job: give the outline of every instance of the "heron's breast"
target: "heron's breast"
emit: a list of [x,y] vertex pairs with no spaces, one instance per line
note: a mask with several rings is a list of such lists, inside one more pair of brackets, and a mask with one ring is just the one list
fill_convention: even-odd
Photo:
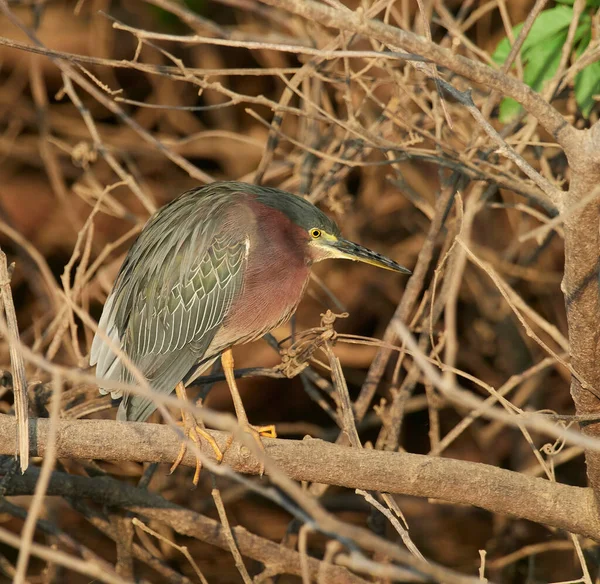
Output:
[[296,309],[303,295],[310,276],[310,268],[306,256],[306,233],[293,223],[281,212],[271,209],[261,209],[256,226],[256,231],[249,235],[248,260],[244,276],[243,289],[234,301],[232,307],[212,345],[228,346],[239,344],[257,339],[288,320]]

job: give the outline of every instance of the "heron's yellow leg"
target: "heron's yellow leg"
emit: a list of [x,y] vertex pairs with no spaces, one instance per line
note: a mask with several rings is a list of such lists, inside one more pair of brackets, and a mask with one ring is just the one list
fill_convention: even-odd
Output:
[[[234,374],[234,361],[231,349],[222,352],[221,359],[224,372],[231,393],[238,422],[245,432],[251,434],[262,451],[264,452],[264,446],[260,437],[277,438],[276,430],[274,425],[260,426],[253,426],[249,423],[237,385]],[[261,460],[260,474],[262,475],[264,471],[264,464]],[[225,449],[226,450],[231,442],[230,438]]]
[[[212,436],[206,430],[203,423],[196,420],[195,417],[182,408],[182,422],[184,429],[185,436],[199,446],[201,437],[205,439],[213,449],[217,461],[220,462],[223,458],[223,454]],[[170,470],[171,474],[180,465],[187,451],[187,441],[183,440],[177,457]],[[176,387],[176,394],[179,399],[188,402],[187,393],[183,382],[179,382]],[[196,465],[193,480],[193,485],[197,487],[199,480],[200,472],[202,467],[201,460],[196,456]]]

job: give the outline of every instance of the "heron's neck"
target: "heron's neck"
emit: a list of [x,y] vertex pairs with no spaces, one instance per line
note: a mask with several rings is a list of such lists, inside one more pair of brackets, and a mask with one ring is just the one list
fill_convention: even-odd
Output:
[[[259,338],[271,330],[286,322],[295,310],[303,295],[310,276],[310,266],[306,256],[306,242],[302,240],[304,233],[281,212],[270,209],[276,216],[259,216],[255,225],[256,231],[249,235],[250,247],[248,255],[248,264],[245,270],[243,289],[228,318],[228,334],[234,335],[238,342],[246,342]],[[214,343],[226,345],[227,339],[221,339],[218,334]],[[269,225],[268,231],[260,231],[259,225]]]

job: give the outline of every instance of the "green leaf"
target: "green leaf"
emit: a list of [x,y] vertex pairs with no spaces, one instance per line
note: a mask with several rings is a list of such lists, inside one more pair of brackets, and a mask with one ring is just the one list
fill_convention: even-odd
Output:
[[[495,50],[492,56],[493,61],[500,65],[504,64],[510,52],[511,44],[507,36],[500,41]],[[517,38],[523,25],[518,23],[513,29],[513,35],[515,39]]]
[[[544,43],[538,46],[536,51],[531,51],[527,53],[528,57],[525,63],[524,70],[524,81],[536,91],[541,89],[545,81],[551,78],[555,73],[560,62],[562,47],[566,40],[567,32],[562,32]],[[519,104],[512,99],[506,98],[500,104],[499,120],[503,123],[511,122],[518,114],[520,110]]]
[[[587,0],[586,2],[586,6],[587,8],[591,8],[600,7],[600,0]],[[557,0],[555,1],[559,4],[569,5],[571,6],[574,4],[574,0]]]
[[505,98],[501,100],[499,108],[499,120],[503,123],[509,123],[517,117],[521,110],[521,105],[515,100],[511,98]]
[[[593,95],[600,94],[600,62],[596,61],[585,68],[576,76],[574,86],[576,102],[581,111],[584,118],[588,118],[593,108],[597,102],[593,99]],[[591,29],[587,29],[575,51],[577,58],[581,56],[589,44],[591,37]]]
[[[565,6],[556,6],[556,7],[542,12],[535,21],[523,44],[521,51],[523,58],[534,49],[536,51],[547,41],[556,35],[562,33],[566,34],[573,16],[573,12],[572,8]],[[498,45],[492,57],[495,62],[499,64],[503,64],[508,56],[511,46],[508,38],[504,38]],[[513,34],[516,39],[523,26],[522,23],[517,25],[513,29]]]
[[593,95],[600,94],[600,62],[595,62],[587,67],[576,76],[575,81],[575,93],[576,101],[581,111],[584,118],[588,118],[594,106],[597,102],[593,99]]
[[[521,49],[521,56],[524,66],[523,74],[525,82],[533,89],[537,91],[543,88],[544,82],[552,78],[556,72],[560,61],[562,49],[566,40],[569,28],[573,15],[573,9],[568,6],[560,5],[541,13],[534,23]],[[575,42],[580,41],[578,51],[589,43],[591,24],[590,15],[584,14],[581,18],[575,34]],[[499,118],[501,122],[505,123],[514,119],[520,111],[520,105],[512,99],[506,98],[500,104]],[[505,38],[499,44],[493,56],[494,60],[500,64],[505,62],[510,50],[509,40]],[[516,38],[522,28],[522,23],[514,27],[513,32]],[[586,78],[587,86],[592,81]],[[586,102],[589,108],[589,93]],[[582,88],[582,98],[585,93]]]
[[567,31],[559,34],[536,47],[536,51],[531,51],[527,53],[526,62],[524,68],[524,81],[531,87],[536,90],[540,90],[543,86],[543,82],[553,77],[557,70],[560,62],[562,48],[567,39]]

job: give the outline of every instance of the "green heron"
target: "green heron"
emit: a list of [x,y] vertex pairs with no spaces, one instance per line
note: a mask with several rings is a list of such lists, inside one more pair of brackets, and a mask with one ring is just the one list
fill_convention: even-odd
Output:
[[[253,434],[261,446],[259,435],[275,436],[274,427],[255,428],[249,424],[234,378],[231,347],[257,339],[286,322],[296,310],[308,283],[312,264],[328,258],[340,258],[363,262],[394,271],[409,274],[409,270],[389,259],[343,238],[337,224],[306,199],[281,190],[237,182],[217,182],[186,192],[159,210],[147,223],[128,253],[104,307],[99,326],[113,345],[122,351],[145,377],[154,391],[168,393],[175,389],[180,399],[186,399],[185,385],[209,368],[220,356],[240,426]],[[90,363],[96,365],[97,378],[131,383],[134,377],[104,339],[97,333],[92,343]],[[156,407],[151,398],[126,393],[120,403],[117,420],[145,421]],[[212,437],[183,411],[182,416],[187,435],[197,443],[200,435],[210,442],[219,461],[222,455]],[[179,464],[185,452],[185,441],[173,469]],[[121,397],[121,393],[112,391],[113,398]],[[194,484],[198,477],[198,462]]]

